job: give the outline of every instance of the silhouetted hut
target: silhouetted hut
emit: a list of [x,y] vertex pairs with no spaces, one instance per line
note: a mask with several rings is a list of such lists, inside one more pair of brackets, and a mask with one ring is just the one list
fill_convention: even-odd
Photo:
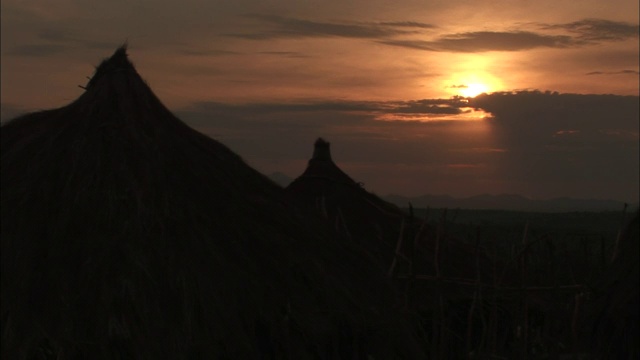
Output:
[[[378,268],[385,274],[394,278],[396,287],[406,295],[406,305],[421,313],[428,320],[436,311],[444,313],[444,305],[434,309],[434,300],[446,300],[448,305],[446,313],[449,328],[443,331],[449,341],[448,346],[459,352],[454,356],[463,356],[468,315],[470,307],[481,307],[472,303],[478,287],[478,279],[485,287],[494,285],[494,272],[502,279],[504,264],[498,264],[494,271],[494,263],[482,247],[476,247],[473,241],[464,242],[446,232],[445,220],[427,222],[414,218],[396,206],[367,191],[336,165],[331,156],[329,143],[320,137],[314,144],[314,152],[304,172],[285,189],[287,198],[299,206],[313,211],[343,235],[343,241],[357,244],[371,253],[379,264]],[[483,310],[475,309],[475,317],[482,311],[487,311],[486,300],[494,300],[485,294]],[[427,332],[431,330],[431,324],[427,324]],[[509,272],[504,278],[511,278]]]
[[617,251],[612,262],[595,284],[592,302],[589,307],[589,318],[592,322],[585,326],[593,326],[590,342],[597,355],[604,359],[638,359],[640,354],[640,257],[639,212],[636,212],[634,218],[629,222],[620,238]]
[[98,67],[79,99],[61,108],[24,115],[3,126],[1,144],[2,190],[1,265],[2,359],[52,358],[61,359],[237,359],[266,358],[290,359],[359,358],[421,358],[413,336],[401,320],[389,310],[384,283],[366,259],[346,244],[337,242],[329,232],[301,218],[282,202],[282,189],[251,168],[228,148],[188,127],[164,106],[130,64],[124,46]]
[[[349,239],[360,244],[376,256],[385,272],[391,265],[397,251],[400,255],[396,263],[400,270],[406,272],[408,263],[413,262],[414,267],[413,271],[424,274],[433,274],[438,270],[444,276],[472,279],[476,279],[475,248],[448,235],[444,230],[433,224],[423,224],[423,220],[410,217],[405,211],[369,192],[338,167],[332,160],[329,143],[320,137],[315,143],[313,155],[302,175],[295,179],[285,190],[289,199],[300,205],[313,210],[329,221],[340,232]],[[486,282],[492,269],[492,263],[481,248],[478,254]],[[434,264],[436,251],[440,252],[438,259],[438,267]]]
[[288,198],[297,204],[314,211],[329,221],[336,230],[349,240],[362,245],[380,262],[381,267],[387,268],[393,259],[397,242],[404,223],[408,221],[408,215],[396,206],[381,199],[377,196],[365,190],[361,184],[355,181],[338,167],[332,159],[330,151],[330,143],[319,137],[315,142],[313,155],[303,173],[284,189]]

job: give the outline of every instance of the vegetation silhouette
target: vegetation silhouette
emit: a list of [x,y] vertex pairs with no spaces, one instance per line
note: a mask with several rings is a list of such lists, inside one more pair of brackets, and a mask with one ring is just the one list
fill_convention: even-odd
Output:
[[628,359],[637,359],[640,355],[640,235],[639,210],[637,210],[631,221],[627,225],[620,237],[612,261],[604,272],[593,285],[593,298],[589,306],[586,327],[591,330],[589,342],[594,352],[603,358]]
[[224,145],[186,126],[165,107],[136,72],[123,46],[99,65],[80,98],[61,108],[23,115],[2,126],[1,140],[2,192],[1,265],[2,359],[56,358],[133,359],[238,359],[420,358],[424,357],[405,321],[391,307],[392,299],[383,279],[360,249],[338,240],[334,233],[291,209],[283,199],[283,190],[244,162]]

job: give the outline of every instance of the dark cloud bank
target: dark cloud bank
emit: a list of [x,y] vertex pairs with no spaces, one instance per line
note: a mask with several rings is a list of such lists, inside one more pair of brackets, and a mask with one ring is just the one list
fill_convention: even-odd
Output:
[[[478,193],[515,193],[537,197],[569,196],[637,201],[640,164],[638,138],[639,98],[634,96],[562,94],[536,91],[524,91],[515,93],[497,93],[480,96],[467,102],[462,98],[385,102],[347,101],[310,101],[302,103],[263,103],[245,104],[199,103],[178,112],[189,124],[221,140],[263,171],[283,170],[269,168],[270,164],[291,163],[301,167],[308,158],[313,140],[320,135],[332,141],[338,159],[360,179],[378,186],[375,190],[381,193],[398,192],[398,187],[405,183],[412,193],[453,193],[456,186]],[[477,108],[476,113],[486,112],[490,116],[482,120],[467,121],[463,116],[472,110],[468,107]],[[294,167],[285,169],[289,176],[298,176]]]
[[[474,98],[426,99],[407,101],[367,101],[319,100],[294,103],[260,103],[234,104],[203,102],[176,111],[177,115],[190,125],[226,144],[260,170],[267,173],[280,171],[293,178],[301,173],[310,155],[312,143],[320,135],[332,142],[334,157],[354,178],[380,194],[395,193],[404,195],[435,194],[467,196],[485,193],[514,193],[537,198],[548,198],[564,196],[620,200],[630,202],[638,202],[639,166],[639,98],[635,96],[563,94],[534,91],[523,91],[512,93],[495,93]],[[25,111],[2,103],[2,122]],[[485,119],[468,120],[483,114]]]
[[[585,193],[603,197],[608,191],[621,199],[638,199],[639,146],[638,141],[639,100],[637,96],[556,94],[535,92],[503,93],[479,96],[471,102],[473,106],[480,107],[495,115],[489,120],[497,140],[510,151],[510,156],[505,159],[504,167],[510,170],[510,177],[513,181],[532,182],[531,186],[555,186],[579,189]],[[624,192],[630,194],[625,198]]]

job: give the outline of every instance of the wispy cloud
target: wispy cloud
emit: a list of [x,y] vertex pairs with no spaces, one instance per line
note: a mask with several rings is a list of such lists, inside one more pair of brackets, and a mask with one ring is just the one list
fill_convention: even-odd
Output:
[[517,51],[543,47],[554,48],[564,48],[581,43],[569,36],[561,35],[545,35],[532,32],[523,31],[511,32],[497,32],[484,31],[480,32],[471,32],[446,35],[437,39],[432,41],[412,40],[383,40],[378,42],[389,45],[398,46],[422,50],[431,51],[464,52],[468,53],[492,51]]
[[242,53],[238,52],[218,49],[206,50],[202,49],[184,49],[177,52],[184,55],[195,56],[217,56],[238,55]]
[[261,54],[279,56],[291,58],[309,58],[310,56],[299,52],[287,51],[263,51],[258,53]]
[[395,22],[381,22],[373,25],[378,25],[396,27],[418,28],[427,29],[433,29],[438,27],[436,25],[412,21],[399,21]]
[[[110,50],[114,48],[112,47],[119,45],[112,42],[102,41],[94,39],[88,39],[76,36],[70,35],[68,31],[57,30],[53,29],[43,29],[38,34],[39,39],[52,43],[71,46],[80,46],[91,49]],[[125,42],[127,40],[123,38],[121,42]]]
[[73,48],[111,50],[119,44],[97,40],[84,39],[80,37],[70,36],[64,31],[52,29],[43,29],[37,34],[36,39],[33,43],[13,46],[8,50],[8,54],[22,56],[37,57],[41,57],[53,55],[67,51]]
[[404,101],[314,101],[291,103],[257,103],[229,104],[214,102],[202,102],[193,104],[191,109],[198,111],[202,110],[210,112],[246,114],[291,113],[332,112],[357,112],[373,114],[377,117],[381,115],[394,114],[417,115],[455,115],[464,113],[468,105],[465,99],[428,99]]
[[545,24],[542,28],[549,29],[559,29],[566,30],[574,34],[579,39],[590,42],[617,41],[637,37],[639,36],[639,25],[623,22],[613,21],[602,19],[584,19],[578,21],[560,24]]
[[640,72],[636,70],[621,70],[619,71],[594,71],[584,74],[587,75],[640,75]]
[[[564,48],[575,47],[610,41],[619,41],[631,38],[638,37],[639,27],[637,25],[600,19],[585,19],[576,22],[557,24],[542,24],[538,26],[543,32],[533,30],[503,31],[483,31],[445,34],[431,40],[401,39],[381,39],[377,42],[389,45],[428,51],[463,52],[468,53],[492,51],[519,51],[537,48]],[[546,33],[550,30],[554,31],[563,30],[567,33]]]
[[255,40],[266,40],[282,38],[305,38],[336,37],[374,40],[379,43],[387,45],[427,51],[471,53],[494,51],[520,51],[538,48],[566,48],[584,46],[601,42],[622,40],[638,36],[638,25],[601,19],[586,19],[568,23],[556,24],[526,24],[522,30],[475,31],[459,33],[441,34],[433,38],[432,32],[439,27],[433,24],[411,21],[355,22],[331,22],[317,21],[272,15],[247,15],[247,17],[258,21],[267,27],[259,31],[226,34],[227,36]]
[[263,23],[269,26],[270,28],[257,32],[239,33],[224,34],[233,37],[255,40],[262,40],[282,38],[329,37],[357,38],[362,39],[377,39],[406,34],[416,34],[417,30],[406,30],[410,28],[422,29],[434,27],[428,24],[408,21],[396,22],[364,23],[351,23],[325,22],[272,15],[247,15],[247,17],[258,20]]
[[34,44],[32,45],[18,45],[11,48],[8,52],[8,54],[21,56],[36,57],[41,57],[48,56],[56,54],[61,53],[67,49],[67,46],[62,45],[46,44]]

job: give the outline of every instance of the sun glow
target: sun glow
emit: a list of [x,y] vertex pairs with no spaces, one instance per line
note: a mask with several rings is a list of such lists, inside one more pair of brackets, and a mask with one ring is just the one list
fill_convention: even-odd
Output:
[[448,93],[452,96],[475,97],[483,93],[488,93],[502,90],[503,86],[502,81],[496,77],[486,73],[473,73],[471,74],[457,74],[446,80],[446,84],[445,86]]
[[474,83],[465,85],[467,87],[461,87],[459,91],[462,96],[467,97],[474,97],[482,93],[485,93],[489,91],[489,87],[486,85],[479,83]]
[[457,70],[442,79],[443,81],[442,85],[450,96],[475,97],[483,93],[489,93],[503,90],[505,85],[500,77],[496,76],[499,70],[494,68],[495,63],[500,63],[501,58],[496,58],[497,55],[488,56],[480,54],[464,54],[451,58],[451,65]]

